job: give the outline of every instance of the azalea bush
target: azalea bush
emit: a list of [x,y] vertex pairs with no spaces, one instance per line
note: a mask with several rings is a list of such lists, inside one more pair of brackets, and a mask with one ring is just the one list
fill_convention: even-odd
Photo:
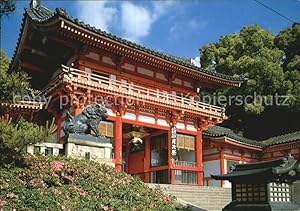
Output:
[[139,179],[131,176],[125,173],[116,172],[113,168],[106,165],[84,160],[74,160],[64,157],[54,157],[32,156],[25,156],[25,167],[4,168],[0,168],[0,209],[9,210],[15,209],[20,210],[175,210],[174,198],[164,194],[160,189],[152,189],[147,186]]

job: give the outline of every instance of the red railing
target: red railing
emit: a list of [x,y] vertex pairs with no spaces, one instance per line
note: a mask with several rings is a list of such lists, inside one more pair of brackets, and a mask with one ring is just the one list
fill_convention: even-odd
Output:
[[162,91],[153,89],[122,81],[117,80],[102,76],[92,73],[87,73],[75,68],[73,68],[62,65],[62,69],[61,73],[57,74],[48,85],[44,91],[45,95],[55,88],[55,87],[63,82],[67,82],[93,88],[99,90],[99,91],[104,90],[115,94],[119,94],[125,96],[129,96],[140,100],[149,101],[155,102],[173,107],[177,107],[177,109],[186,110],[191,110],[195,112],[200,112],[205,115],[215,117],[222,120],[225,118],[225,110],[224,108],[208,104],[185,97],[179,96]]

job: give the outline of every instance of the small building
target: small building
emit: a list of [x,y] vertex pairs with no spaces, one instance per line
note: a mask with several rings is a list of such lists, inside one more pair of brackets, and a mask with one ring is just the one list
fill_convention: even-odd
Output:
[[222,175],[227,174],[230,170],[230,166],[235,163],[242,164],[274,160],[288,156],[290,154],[296,159],[300,159],[300,131],[298,131],[274,137],[261,141],[248,139],[236,133],[231,129],[218,126],[214,126],[203,132],[203,159],[204,185],[208,186],[231,187],[231,182],[222,180],[218,181],[211,178],[210,175]]
[[247,164],[232,164],[230,172],[224,175],[212,175],[212,178],[218,180],[229,180],[232,185],[232,202],[223,209],[224,211],[251,210],[259,211],[262,210],[266,211],[269,210],[290,210],[288,211],[296,210],[300,210],[300,206],[292,202],[293,181],[300,180],[300,162],[291,155],[286,157],[270,161],[258,162]]

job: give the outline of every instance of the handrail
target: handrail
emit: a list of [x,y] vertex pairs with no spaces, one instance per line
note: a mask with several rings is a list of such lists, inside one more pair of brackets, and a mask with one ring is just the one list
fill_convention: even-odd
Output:
[[125,94],[129,94],[141,99],[149,99],[166,103],[168,102],[172,102],[172,105],[179,106],[185,109],[191,109],[211,114],[217,116],[222,119],[225,118],[224,108],[212,105],[198,101],[185,97],[179,96],[169,93],[167,93],[158,89],[153,89],[130,83],[98,75],[94,73],[88,73],[78,69],[62,65],[62,72],[59,74],[50,82],[48,87],[51,88],[54,84],[58,84],[58,80],[62,78],[66,80],[71,80],[76,83],[80,83],[85,85],[89,85],[93,84],[95,86],[102,86],[100,87],[111,91],[113,90]]
[[175,161],[175,165],[180,166],[185,166],[196,167],[197,166],[196,162],[186,161]]

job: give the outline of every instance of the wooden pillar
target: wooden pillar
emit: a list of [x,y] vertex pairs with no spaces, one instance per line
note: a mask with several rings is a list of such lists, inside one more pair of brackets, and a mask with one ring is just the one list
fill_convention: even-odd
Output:
[[150,150],[150,136],[147,136],[145,139],[145,152],[144,150],[145,154],[144,166],[145,178],[145,182],[149,183],[150,181],[150,161],[151,157],[150,152],[151,148]]
[[122,120],[121,115],[117,115],[116,117],[115,126],[115,131],[114,148],[114,153],[115,163],[115,167],[117,171],[121,171],[122,169]]
[[202,130],[199,128],[197,131],[195,147],[196,147],[195,151],[196,155],[197,173],[197,184],[199,185],[203,185],[203,169],[202,152]]
[[[225,174],[225,170],[224,167],[225,169],[224,161],[225,163],[224,154],[224,149],[222,146],[220,149],[220,174],[223,175]],[[224,180],[221,180],[221,187],[223,187],[225,182]]]
[[83,108],[79,106],[74,106],[74,110],[73,115],[74,116],[78,115],[82,112]]

